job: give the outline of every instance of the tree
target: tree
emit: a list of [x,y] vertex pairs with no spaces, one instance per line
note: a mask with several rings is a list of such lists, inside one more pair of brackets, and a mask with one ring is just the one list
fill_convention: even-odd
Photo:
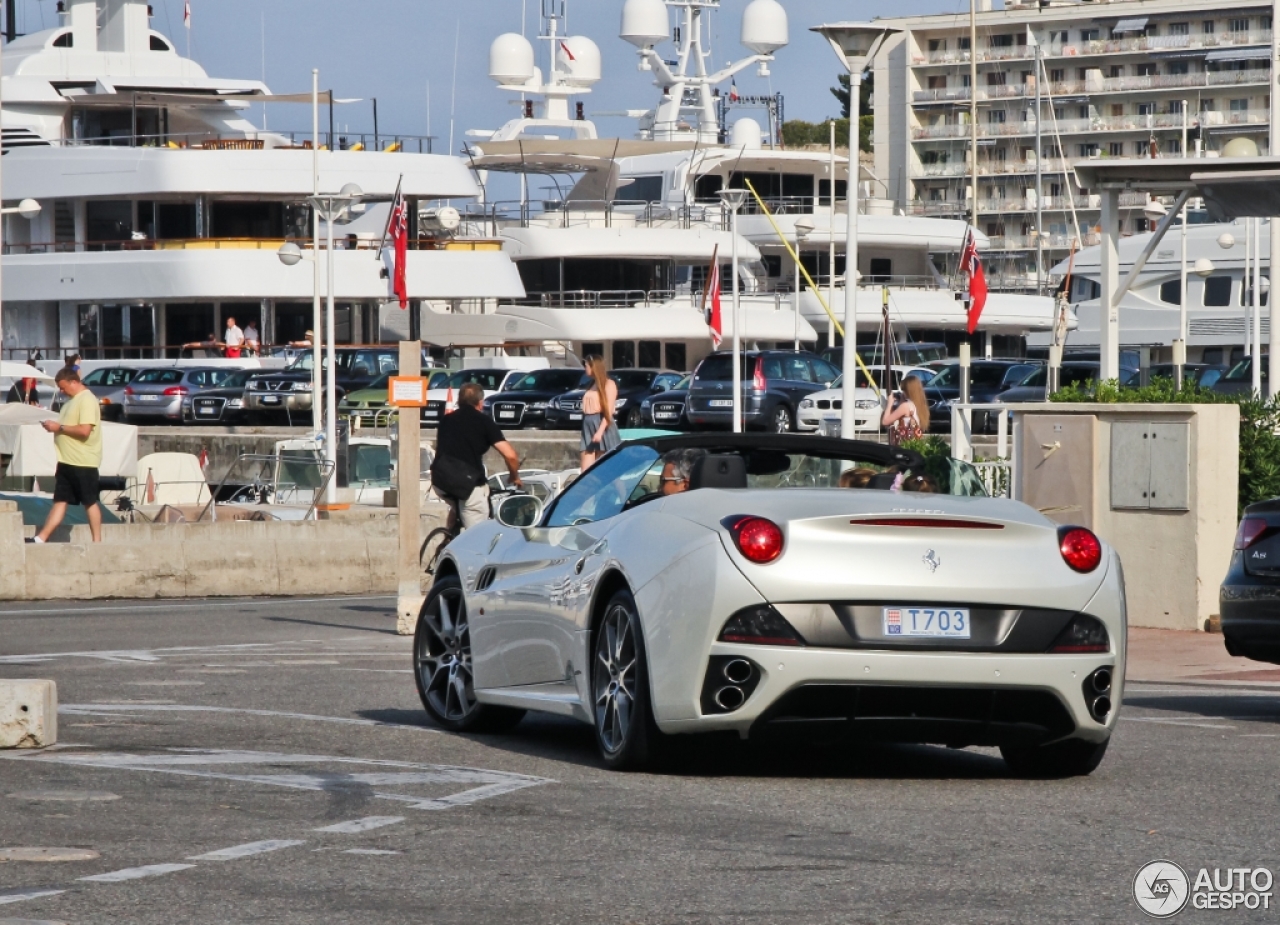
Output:
[[[838,76],[838,86],[830,88],[830,92],[841,103],[841,116],[846,119],[850,117],[851,78],[847,72]],[[860,95],[859,116],[869,116],[873,111],[874,72],[870,72],[860,85]]]

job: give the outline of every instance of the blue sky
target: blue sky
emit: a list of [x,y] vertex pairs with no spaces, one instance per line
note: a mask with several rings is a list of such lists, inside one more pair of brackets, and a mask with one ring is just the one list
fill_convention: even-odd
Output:
[[[529,36],[536,32],[538,0],[193,0],[192,52],[195,59],[213,76],[258,79],[264,75],[263,33],[265,28],[265,78],[275,92],[309,91],[311,68],[321,69],[321,83],[341,97],[378,98],[380,128],[384,133],[427,134],[429,84],[431,133],[441,138],[435,150],[443,151],[449,134],[451,101],[454,108],[455,150],[461,145],[465,129],[495,128],[516,114],[512,95],[499,91],[487,76],[489,42],[501,32],[520,31],[522,6],[527,5]],[[841,67],[823,40],[807,30],[820,22],[933,12],[967,12],[969,0],[781,0],[790,17],[791,45],[779,51],[771,80],[757,78],[754,67],[738,77],[738,90],[745,95],[783,92],[787,117],[817,121],[837,113],[837,103],[828,91]],[[588,112],[651,107],[656,99],[650,76],[637,71],[634,48],[617,38],[622,0],[570,0],[569,30],[589,36],[602,48],[605,78],[584,100]],[[714,62],[720,65],[748,54],[738,43],[739,20],[748,0],[723,0],[722,11],[715,15]],[[153,28],[173,37],[180,49],[187,47],[180,0],[154,0]],[[18,24],[22,32],[55,26],[54,0],[19,0]],[[372,131],[372,110],[368,102],[339,107],[335,122],[353,132]],[[270,115],[272,129],[309,129],[307,107],[277,106]],[[630,137],[635,124],[625,119],[599,119],[601,135]],[[456,100],[453,94],[456,37]]]

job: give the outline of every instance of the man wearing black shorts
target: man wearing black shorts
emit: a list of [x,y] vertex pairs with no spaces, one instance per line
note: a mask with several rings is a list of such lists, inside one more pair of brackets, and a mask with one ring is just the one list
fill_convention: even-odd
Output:
[[67,398],[60,412],[59,421],[42,421],[42,426],[53,435],[58,460],[52,509],[40,531],[30,542],[45,543],[64,519],[68,504],[84,505],[94,542],[102,542],[102,515],[99,503],[99,469],[102,459],[102,440],[100,406],[97,398],[81,381],[78,373],[68,367],[57,372],[54,383]]
[[489,517],[488,504],[489,492],[482,460],[490,446],[502,455],[508,466],[511,482],[518,487],[524,486],[518,475],[519,456],[494,421],[482,412],[484,391],[478,383],[468,383],[460,389],[457,410],[445,415],[438,426],[435,459],[432,465],[433,489],[437,496],[452,504],[449,527],[454,528],[459,515],[464,530],[484,521]]

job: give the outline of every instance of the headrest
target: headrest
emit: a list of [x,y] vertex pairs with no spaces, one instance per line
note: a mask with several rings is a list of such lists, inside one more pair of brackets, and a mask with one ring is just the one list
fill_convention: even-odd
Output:
[[877,490],[891,490],[898,475],[896,471],[887,471],[874,476],[867,487]]
[[690,491],[702,488],[743,489],[748,488],[746,462],[742,456],[733,453],[723,455],[707,455],[698,460],[693,469],[690,479]]

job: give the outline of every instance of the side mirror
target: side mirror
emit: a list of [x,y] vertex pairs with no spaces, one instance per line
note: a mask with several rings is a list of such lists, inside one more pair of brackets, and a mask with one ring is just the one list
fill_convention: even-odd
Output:
[[504,526],[516,528],[530,527],[536,524],[541,518],[544,508],[543,502],[532,495],[513,495],[505,498],[500,502],[495,512],[495,518]]

